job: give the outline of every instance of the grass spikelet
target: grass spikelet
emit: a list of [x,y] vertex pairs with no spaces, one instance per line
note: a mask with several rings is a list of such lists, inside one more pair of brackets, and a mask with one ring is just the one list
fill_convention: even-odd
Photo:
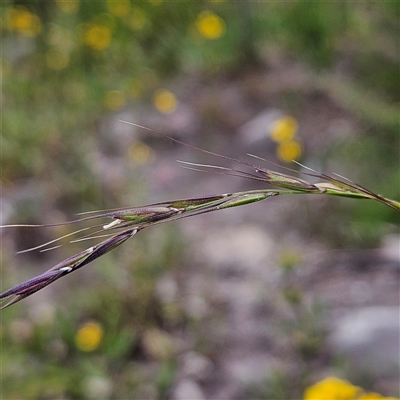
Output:
[[62,277],[93,261],[103,255],[120,245],[137,232],[137,229],[133,230],[128,230],[87,249],[61,262],[44,273],[17,285],[0,294],[0,299],[10,300],[0,308],[2,310],[33,294],[43,288]]

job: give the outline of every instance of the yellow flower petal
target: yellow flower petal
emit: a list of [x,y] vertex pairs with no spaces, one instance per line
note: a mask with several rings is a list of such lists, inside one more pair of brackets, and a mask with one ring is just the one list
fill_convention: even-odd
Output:
[[301,144],[297,141],[291,140],[287,140],[289,141],[284,141],[280,143],[277,147],[276,152],[277,157],[283,161],[288,163],[292,161],[292,160],[296,160],[299,159],[302,153],[302,149]]
[[209,39],[216,39],[220,37],[224,34],[226,28],[224,20],[214,13],[210,11],[205,11],[200,13],[196,21],[196,26],[198,31],[204,38]]
[[333,377],[329,377],[307,388],[304,393],[303,400],[355,400],[356,396],[360,389],[349,382]]
[[15,6],[8,10],[6,17],[7,19],[7,25],[9,30],[18,32],[25,36],[32,37],[37,36],[40,32],[42,27],[39,18],[34,14],[29,11],[26,7],[20,6]]
[[277,120],[273,125],[270,134],[271,139],[277,142],[279,142],[292,139],[298,131],[298,124],[295,118],[287,116]]
[[104,50],[110,45],[111,41],[111,32],[109,28],[103,25],[99,25],[89,24],[85,31],[83,35],[83,40],[85,44],[91,47],[96,50]]
[[88,352],[95,350],[99,345],[103,337],[103,330],[100,324],[93,321],[91,321],[84,324],[77,332],[75,336],[75,341],[76,345],[80,350]]
[[164,114],[168,114],[172,113],[176,109],[178,102],[175,96],[172,92],[169,91],[164,89],[160,89],[154,94],[153,98],[153,102],[158,111],[159,111]]

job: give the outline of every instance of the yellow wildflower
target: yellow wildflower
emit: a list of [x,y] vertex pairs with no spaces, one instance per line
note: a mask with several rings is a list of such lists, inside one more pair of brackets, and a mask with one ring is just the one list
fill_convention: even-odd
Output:
[[277,147],[276,152],[277,157],[283,161],[288,162],[299,159],[302,153],[302,151],[301,144],[297,141],[291,140],[287,140],[289,141],[284,141],[280,143]]
[[270,134],[272,140],[279,142],[287,140],[291,140],[294,137],[298,130],[298,124],[295,118],[287,116],[277,120],[273,125]]
[[360,390],[360,388],[353,385],[350,382],[333,377],[329,377],[307,388],[304,393],[303,400],[354,400],[357,394]]
[[224,20],[214,13],[210,11],[205,11],[200,13],[196,21],[196,26],[198,31],[204,38],[209,39],[216,39],[221,37],[224,33],[226,28]]
[[120,91],[116,90],[113,90],[106,93],[104,101],[104,105],[110,110],[116,110],[122,108],[125,104],[125,99],[124,94]]
[[110,45],[111,41],[111,32],[109,28],[103,25],[89,24],[86,28],[83,35],[83,42],[87,45],[91,47],[96,50],[104,50]]
[[130,2],[127,0],[107,0],[107,5],[109,10],[113,15],[120,16],[124,16],[128,14],[130,10],[131,6]]
[[32,37],[37,36],[40,32],[42,27],[39,18],[34,14],[29,11],[26,7],[22,6],[15,6],[8,10],[8,12],[6,16],[7,20],[7,25],[9,30],[18,32],[25,36]]
[[103,337],[103,330],[100,324],[93,321],[89,321],[84,324],[77,332],[75,336],[75,341],[76,345],[80,350],[89,352],[95,350],[99,345]]
[[78,9],[79,5],[79,1],[77,0],[55,0],[56,5],[60,8],[60,10],[64,12],[64,13],[71,14],[75,13]]
[[164,114],[168,114],[172,113],[176,109],[178,102],[175,96],[172,92],[169,91],[164,89],[157,90],[153,97],[153,102],[158,111],[159,111]]

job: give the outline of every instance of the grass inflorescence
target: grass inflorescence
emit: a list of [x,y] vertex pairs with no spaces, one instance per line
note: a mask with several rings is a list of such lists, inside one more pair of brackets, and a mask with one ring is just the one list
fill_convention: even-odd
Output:
[[[321,180],[314,184],[297,177],[256,166],[250,163],[239,160],[189,145],[162,133],[156,133],[178,143],[220,158],[236,162],[245,167],[252,169],[252,172],[212,165],[197,164],[184,162],[187,168],[202,171],[213,170],[224,175],[232,175],[262,182],[269,185],[267,189],[252,190],[168,201],[143,206],[91,212],[81,218],[60,224],[40,225],[6,225],[1,228],[52,226],[68,225],[80,222],[89,222],[98,220],[100,222],[78,230],[38,246],[23,251],[39,250],[44,251],[53,248],[55,243],[72,236],[82,234],[78,239],[69,240],[73,242],[105,238],[104,240],[62,261],[42,274],[17,285],[0,294],[0,299],[4,302],[0,309],[2,310],[29,296],[62,277],[81,268],[119,246],[144,228],[166,222],[201,214],[244,205],[281,195],[310,194],[328,195],[373,200],[400,211],[400,202],[386,198],[367,189],[343,177],[320,174],[310,169],[304,174]],[[130,123],[129,124],[152,131],[148,128]]]

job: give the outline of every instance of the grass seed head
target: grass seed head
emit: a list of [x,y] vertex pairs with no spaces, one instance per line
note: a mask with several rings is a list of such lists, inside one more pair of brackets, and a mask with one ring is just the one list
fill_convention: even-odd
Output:
[[298,190],[306,192],[320,192],[320,189],[314,185],[302,179],[281,173],[265,169],[259,168],[256,171],[263,176],[266,182],[271,185],[287,189],[294,190]]

